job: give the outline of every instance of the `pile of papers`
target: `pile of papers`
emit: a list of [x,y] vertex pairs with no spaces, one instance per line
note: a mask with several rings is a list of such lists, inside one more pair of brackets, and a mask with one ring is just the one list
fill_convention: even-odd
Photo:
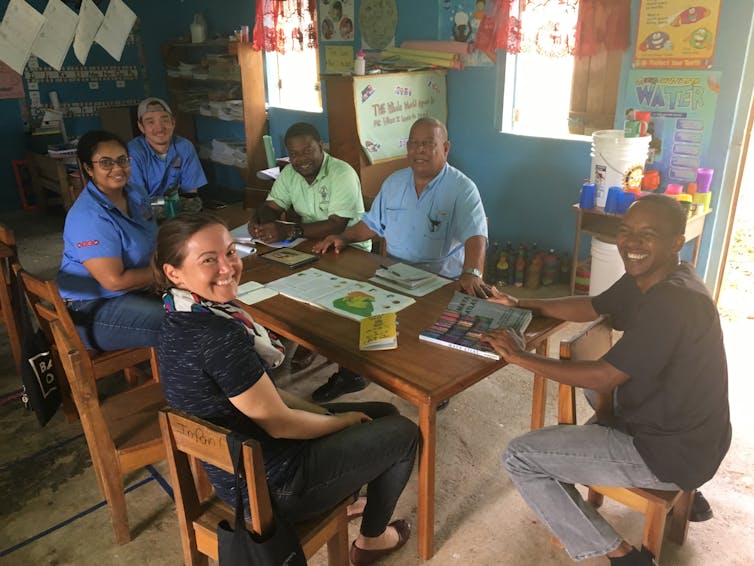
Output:
[[397,263],[392,265],[383,265],[381,269],[378,269],[370,280],[378,284],[394,289],[404,291],[415,296],[423,296],[449,283],[448,279],[403,263]]
[[211,160],[222,164],[243,168],[247,168],[247,160],[245,143],[243,140],[221,139],[212,139],[209,157]]
[[212,117],[228,121],[243,121],[243,100],[226,100],[224,101],[210,101],[206,103],[202,103],[199,107],[199,113],[204,116]]

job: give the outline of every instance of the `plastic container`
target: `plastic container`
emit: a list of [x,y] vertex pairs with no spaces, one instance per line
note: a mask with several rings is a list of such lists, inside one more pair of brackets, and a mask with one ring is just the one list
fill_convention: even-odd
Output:
[[693,196],[693,202],[697,204],[697,213],[702,213],[710,208],[712,192],[696,192]]
[[201,43],[206,41],[207,33],[207,27],[206,22],[202,14],[195,14],[194,18],[193,23],[190,24],[191,42],[194,43]]
[[598,295],[614,284],[625,272],[624,266],[616,245],[605,242],[593,236],[591,244],[591,268],[589,288],[589,295],[594,296]]
[[595,184],[595,202],[597,207],[604,207],[606,202],[608,188],[612,186],[618,186],[625,190],[638,190],[641,186],[645,162],[647,158],[651,136],[646,136],[635,138],[625,138],[623,130],[600,130],[592,133],[592,141],[590,181]]
[[354,75],[365,75],[366,71],[366,68],[364,52],[361,50],[359,50],[356,55],[354,62]]
[[554,250],[555,249],[550,249],[544,257],[544,264],[542,274],[542,286],[548,286],[557,283],[559,278],[560,262]]

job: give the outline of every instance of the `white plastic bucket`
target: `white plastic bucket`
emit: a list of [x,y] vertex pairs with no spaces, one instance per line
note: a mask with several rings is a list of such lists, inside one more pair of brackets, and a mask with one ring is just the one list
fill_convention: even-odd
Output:
[[589,290],[589,295],[594,296],[598,295],[607,289],[617,281],[625,272],[623,262],[620,256],[616,245],[605,242],[596,237],[592,237],[591,248],[591,270]]
[[595,204],[599,207],[605,207],[608,189],[613,186],[617,186],[623,189],[633,188],[637,191],[640,187],[651,138],[649,135],[641,137],[625,138],[623,130],[601,130],[593,132],[592,137],[591,165],[590,176],[591,182],[595,184]]

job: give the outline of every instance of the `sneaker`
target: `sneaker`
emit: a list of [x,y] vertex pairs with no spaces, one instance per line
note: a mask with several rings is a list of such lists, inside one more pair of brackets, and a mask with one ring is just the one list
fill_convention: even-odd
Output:
[[696,491],[690,512],[689,521],[694,522],[701,522],[709,520],[713,517],[713,512],[709,503],[700,491]]
[[326,383],[315,390],[312,394],[312,399],[318,403],[328,402],[345,394],[362,390],[368,385],[365,379],[358,375],[351,376],[345,375],[339,372],[335,372]]

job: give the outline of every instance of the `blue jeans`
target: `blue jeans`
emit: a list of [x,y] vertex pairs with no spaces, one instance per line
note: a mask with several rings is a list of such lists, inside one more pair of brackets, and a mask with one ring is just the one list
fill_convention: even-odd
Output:
[[581,497],[574,484],[588,484],[621,487],[637,487],[666,490],[681,489],[674,484],[660,481],[648,467],[634,446],[632,437],[616,429],[596,424],[588,424],[580,426],[570,425],[553,426],[530,432],[511,440],[503,458],[504,466],[523,498],[540,519],[561,542],[572,559],[579,560],[603,555],[617,548],[622,539],[594,508]]
[[131,348],[152,347],[157,345],[160,326],[165,314],[161,299],[155,295],[139,292],[129,292],[117,297],[108,299],[76,300],[66,301],[66,305],[79,334],[87,349],[104,351]]
[[419,430],[413,422],[398,414],[394,406],[386,403],[333,403],[323,405],[333,412],[361,411],[373,418],[371,422],[354,425],[330,435],[308,441],[300,466],[288,484],[272,491],[281,512],[292,522],[302,522],[317,516],[360,490],[363,485],[367,484],[367,501],[361,524],[361,533],[369,538],[382,535],[389,523],[397,502],[412,472],[419,441]]

